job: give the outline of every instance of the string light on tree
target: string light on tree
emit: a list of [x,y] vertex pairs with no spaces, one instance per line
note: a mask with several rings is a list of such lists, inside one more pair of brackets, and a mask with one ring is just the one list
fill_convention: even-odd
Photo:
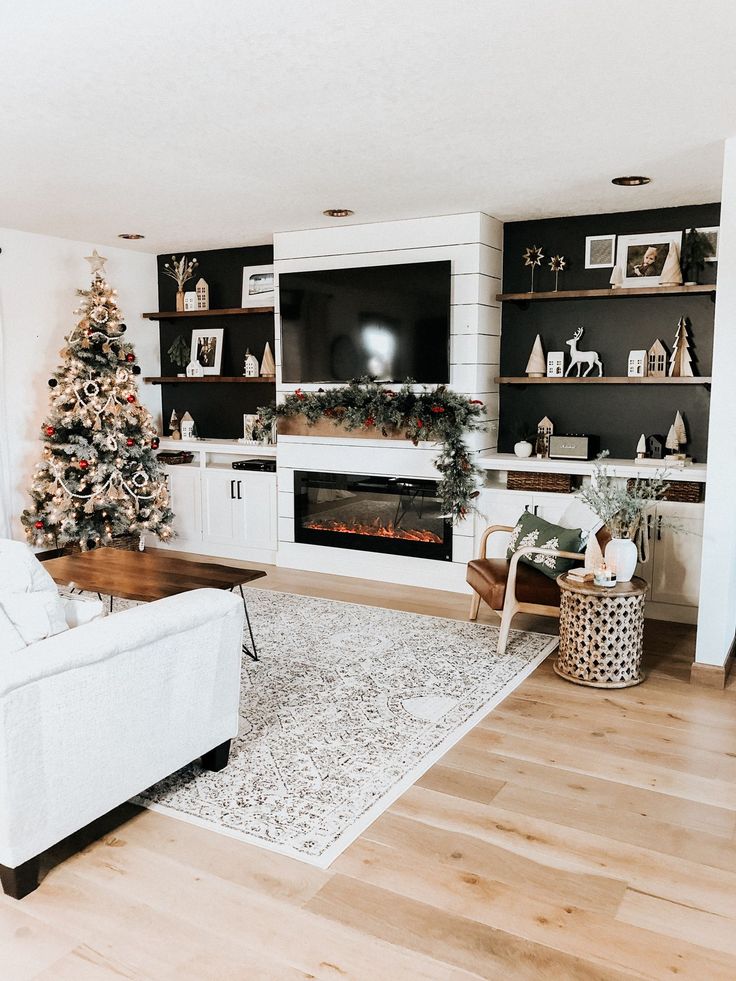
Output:
[[138,403],[134,376],[138,367],[132,345],[124,340],[125,329],[116,294],[104,278],[104,258],[95,252],[88,257],[93,277],[89,289],[76,291],[82,302],[75,312],[79,318],[61,352],[63,362],[49,381],[49,412],[41,428],[42,460],[34,472],[30,493],[32,504],[22,515],[28,541],[33,545],[78,543],[83,550],[111,542],[117,536],[150,531],[166,542],[171,536],[171,513],[163,468],[152,452],[159,441],[149,412]]

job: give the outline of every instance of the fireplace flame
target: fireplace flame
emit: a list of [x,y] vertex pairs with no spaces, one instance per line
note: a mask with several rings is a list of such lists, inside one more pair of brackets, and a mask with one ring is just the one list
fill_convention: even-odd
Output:
[[304,528],[329,532],[336,532],[397,539],[412,541],[442,544],[444,540],[429,530],[406,530],[395,526],[392,522],[384,526],[377,517],[372,523],[361,523],[356,521],[347,523],[332,519],[322,521],[311,519],[304,522]]

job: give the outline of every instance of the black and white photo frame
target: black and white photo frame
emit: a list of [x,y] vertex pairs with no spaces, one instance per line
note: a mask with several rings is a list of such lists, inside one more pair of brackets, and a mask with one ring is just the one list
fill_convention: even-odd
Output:
[[202,366],[204,375],[219,375],[221,371],[224,328],[204,328],[193,330],[191,344],[191,361],[198,361]]

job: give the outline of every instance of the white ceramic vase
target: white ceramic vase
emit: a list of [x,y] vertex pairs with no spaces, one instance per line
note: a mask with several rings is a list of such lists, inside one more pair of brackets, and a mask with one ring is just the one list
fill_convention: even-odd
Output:
[[634,574],[638,559],[638,552],[635,542],[629,539],[613,538],[606,547],[605,554],[605,560],[607,567],[613,570],[616,574],[618,582],[629,582]]
[[522,458],[526,458],[530,457],[533,451],[533,447],[531,443],[525,440],[517,442],[514,446],[514,452],[517,457]]

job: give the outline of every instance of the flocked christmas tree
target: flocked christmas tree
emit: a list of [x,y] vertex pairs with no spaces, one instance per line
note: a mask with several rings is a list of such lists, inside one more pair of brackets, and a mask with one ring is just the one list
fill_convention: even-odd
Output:
[[153,455],[159,441],[149,411],[139,404],[136,377],[140,372],[132,345],[124,340],[126,328],[117,301],[117,294],[104,279],[104,259],[95,252],[89,259],[93,278],[89,289],[76,291],[82,299],[78,321],[61,352],[63,363],[48,382],[51,389],[49,413],[42,427],[43,459],[36,469],[30,491],[33,505],[21,515],[28,541],[34,545],[78,543],[83,550],[111,543],[117,536],[154,534],[164,541],[171,537],[171,513],[163,468]]

